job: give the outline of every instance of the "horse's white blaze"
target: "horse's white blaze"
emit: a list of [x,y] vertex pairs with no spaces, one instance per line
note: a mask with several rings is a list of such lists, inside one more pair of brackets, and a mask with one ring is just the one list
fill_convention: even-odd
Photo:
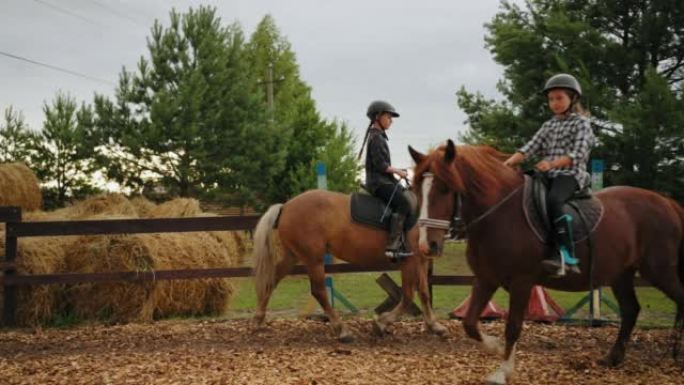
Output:
[[[420,210],[419,221],[428,219],[428,206],[429,204],[428,199],[429,193],[431,189],[433,178],[433,174],[429,173],[425,173],[421,188],[422,190],[422,202]],[[423,248],[427,248],[427,226],[419,226],[419,245]]]

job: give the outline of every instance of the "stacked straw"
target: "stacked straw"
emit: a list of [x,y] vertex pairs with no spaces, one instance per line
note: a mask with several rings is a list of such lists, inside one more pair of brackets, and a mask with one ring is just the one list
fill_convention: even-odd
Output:
[[10,163],[6,164],[0,164],[0,206],[18,206],[27,211],[31,211],[40,209],[42,204],[42,197],[37,177],[27,166],[22,163]]
[[[189,233],[137,234],[125,235],[21,238],[19,243],[18,274],[47,274],[65,272],[77,273],[166,270],[229,267],[241,264],[247,251],[245,235],[237,232],[195,232]],[[60,314],[72,314],[83,320],[100,320],[108,322],[146,322],[158,318],[176,315],[218,315],[226,310],[233,292],[233,287],[229,279],[194,279],[190,280],[156,281],[137,283],[120,283],[34,286],[21,288],[17,321],[21,325],[35,325],[53,322]],[[120,194],[108,194],[89,199],[50,213],[36,212],[25,215],[25,221],[108,219],[195,216],[213,215],[201,211],[196,200],[178,199],[157,206],[143,198],[136,198],[130,201]]]

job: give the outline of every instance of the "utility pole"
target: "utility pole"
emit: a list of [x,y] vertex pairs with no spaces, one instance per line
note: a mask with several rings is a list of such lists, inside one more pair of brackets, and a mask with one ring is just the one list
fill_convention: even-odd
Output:
[[273,114],[275,107],[274,103],[273,70],[273,63],[269,62],[266,75],[267,77],[266,86],[267,84],[267,103],[270,113]]

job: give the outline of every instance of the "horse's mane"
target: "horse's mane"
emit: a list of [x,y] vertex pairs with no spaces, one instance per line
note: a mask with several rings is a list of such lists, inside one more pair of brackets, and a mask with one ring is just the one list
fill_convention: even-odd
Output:
[[429,154],[428,159],[416,167],[416,174],[420,175],[429,169],[433,170],[437,176],[448,184],[455,187],[462,192],[467,191],[477,196],[482,203],[491,204],[495,203],[502,190],[511,190],[520,184],[522,180],[520,173],[510,167],[503,165],[503,161],[508,158],[508,154],[503,153],[489,146],[480,145],[476,146],[470,145],[462,145],[456,146],[456,157],[453,165],[447,165],[443,160],[446,146],[442,145]]

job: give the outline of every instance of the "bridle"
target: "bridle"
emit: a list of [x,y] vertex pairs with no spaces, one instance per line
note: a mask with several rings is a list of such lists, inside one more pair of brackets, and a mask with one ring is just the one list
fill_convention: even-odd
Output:
[[462,233],[465,229],[465,224],[462,218],[461,209],[462,211],[462,201],[460,193],[456,193],[456,204],[450,220],[437,219],[428,217],[428,195],[431,188],[434,177],[433,173],[427,172],[423,174],[423,179],[421,187],[422,200],[421,201],[420,213],[418,221],[420,237],[420,242],[424,244],[427,240],[427,228],[446,230],[452,238],[454,233]]
[[516,188],[506,196],[479,216],[468,223],[463,219],[462,210],[462,198],[460,193],[456,193],[456,204],[450,220],[433,219],[428,217],[428,194],[431,188],[434,177],[432,173],[427,172],[423,174],[422,193],[422,199],[418,223],[420,230],[420,242],[427,242],[427,228],[447,230],[451,238],[457,238],[457,234],[464,234],[467,229],[475,225],[495,211],[505,203],[521,189],[523,185]]

